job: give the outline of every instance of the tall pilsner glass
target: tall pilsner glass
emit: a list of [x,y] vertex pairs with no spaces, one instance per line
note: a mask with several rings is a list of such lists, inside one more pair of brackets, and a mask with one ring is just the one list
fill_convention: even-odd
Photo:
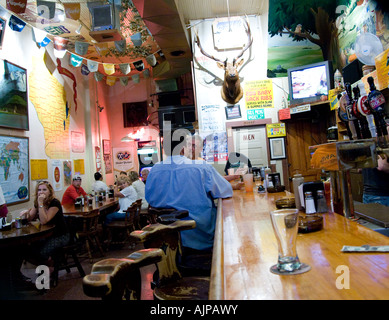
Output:
[[278,245],[278,263],[272,267],[271,272],[276,271],[276,273],[289,273],[294,271],[300,269],[301,265],[299,258],[296,251],[296,242],[298,230],[298,209],[282,209],[280,210],[271,211],[271,220]]

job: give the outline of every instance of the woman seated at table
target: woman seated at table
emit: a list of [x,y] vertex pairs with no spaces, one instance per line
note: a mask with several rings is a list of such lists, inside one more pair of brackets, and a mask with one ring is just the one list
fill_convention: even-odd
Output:
[[119,210],[110,214],[106,216],[105,224],[108,224],[113,221],[118,220],[125,220],[125,212],[138,198],[137,192],[131,184],[133,184],[128,176],[120,176],[117,180],[117,184],[114,188],[114,196],[119,198]]
[[141,209],[147,209],[148,207],[148,203],[145,198],[145,185],[139,178],[139,176],[137,172],[136,171],[132,171],[129,173],[129,177],[132,182],[132,184],[131,184],[136,191],[137,193],[138,199],[142,199],[142,204]]
[[20,214],[20,218],[26,218],[30,221],[35,219],[39,219],[40,224],[44,225],[47,224],[53,224],[55,227],[54,232],[52,236],[34,244],[32,250],[33,253],[31,258],[31,262],[44,263],[48,263],[55,250],[68,244],[70,240],[70,236],[65,219],[64,218],[60,201],[55,196],[53,188],[50,183],[46,181],[43,181],[38,183],[35,189],[35,194],[34,207],[30,209],[22,211]]

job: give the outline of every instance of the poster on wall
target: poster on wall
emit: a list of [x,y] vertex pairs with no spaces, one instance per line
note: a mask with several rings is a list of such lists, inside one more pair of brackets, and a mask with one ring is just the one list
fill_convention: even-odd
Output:
[[95,146],[95,155],[96,167],[96,171],[99,172],[101,171],[101,151],[99,146]]
[[225,132],[217,132],[219,133],[214,133],[207,135],[204,139],[204,151],[205,161],[209,163],[220,162],[226,162],[228,158],[228,154],[227,133]]
[[61,160],[52,160],[52,175],[53,187],[54,191],[61,191],[62,189],[62,164]]
[[0,156],[2,160],[0,163],[0,182],[7,205],[17,204],[22,202],[29,201],[29,139],[26,137],[20,137],[0,135]]
[[68,186],[71,185],[72,181],[72,168],[71,161],[67,160],[66,160],[64,161],[63,162],[63,168],[64,182],[64,186]]
[[221,106],[219,105],[204,105],[200,107],[201,127],[201,131],[204,132],[216,132],[225,131],[225,118],[223,110]]
[[123,171],[129,172],[134,166],[134,161],[133,156],[134,158],[132,151],[128,147],[126,148],[114,148],[113,151],[114,171],[119,171],[117,172]]
[[74,170],[75,174],[80,175],[86,174],[85,173],[84,159],[76,159],[78,160],[74,160]]
[[32,159],[30,160],[31,172],[31,180],[37,180],[48,179],[48,169],[47,160],[45,159]]
[[71,140],[72,152],[77,153],[83,153],[84,151],[84,143],[83,134],[82,132],[78,132],[72,131],[71,134]]
[[285,123],[274,123],[272,124],[266,124],[267,136],[269,138],[278,137],[282,137],[286,136],[286,132]]
[[274,108],[273,99],[273,85],[272,80],[258,80],[254,81],[249,81],[245,82],[244,89],[244,94],[246,106],[247,109],[270,108]]
[[105,169],[105,173],[108,174],[113,172],[112,163],[112,155],[110,154],[105,154],[103,155],[104,159]]
[[29,130],[28,111],[27,78],[27,73],[25,69],[14,64],[6,60],[0,60],[0,126],[14,129]]

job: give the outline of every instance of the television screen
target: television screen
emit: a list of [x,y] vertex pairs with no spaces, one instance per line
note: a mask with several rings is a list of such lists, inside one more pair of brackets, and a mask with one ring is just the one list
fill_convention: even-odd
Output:
[[322,62],[288,69],[288,73],[289,91],[291,104],[295,104],[316,102],[324,99],[326,100],[329,93],[329,90],[333,88],[333,75],[332,64],[328,61],[324,61]]
[[92,27],[93,31],[109,30],[114,28],[113,27],[112,10],[110,4],[107,5],[95,6],[92,7]]

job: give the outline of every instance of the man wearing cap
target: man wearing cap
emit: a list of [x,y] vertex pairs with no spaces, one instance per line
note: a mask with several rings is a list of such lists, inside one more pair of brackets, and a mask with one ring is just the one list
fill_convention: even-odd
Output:
[[76,199],[77,198],[81,196],[85,198],[87,197],[87,194],[81,186],[81,182],[82,180],[80,176],[74,176],[73,178],[72,185],[69,186],[64,193],[62,199],[62,205],[69,204],[74,204]]

